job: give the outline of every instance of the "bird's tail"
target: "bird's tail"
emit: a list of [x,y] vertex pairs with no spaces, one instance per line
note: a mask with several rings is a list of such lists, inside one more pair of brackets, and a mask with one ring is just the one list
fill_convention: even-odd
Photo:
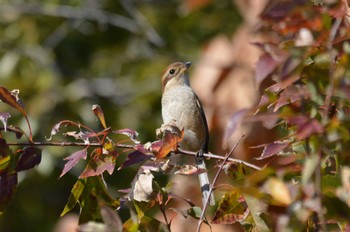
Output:
[[[205,172],[198,175],[202,193],[202,196],[203,208],[205,204],[207,199],[209,198],[209,200],[208,200],[210,205],[215,205],[215,202],[214,197],[212,192],[210,195],[210,184],[207,172]],[[204,170],[208,170],[206,168],[205,162],[203,157],[199,156],[197,156],[196,159],[197,167]]]

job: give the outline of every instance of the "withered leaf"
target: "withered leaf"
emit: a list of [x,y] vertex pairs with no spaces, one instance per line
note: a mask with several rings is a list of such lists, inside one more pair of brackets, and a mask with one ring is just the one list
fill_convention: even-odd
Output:
[[46,140],[51,140],[53,135],[57,134],[62,127],[66,127],[70,125],[75,125],[77,124],[73,122],[68,120],[63,120],[65,121],[62,121],[54,125],[52,129],[51,128],[50,138]]
[[236,222],[240,222],[244,220],[248,215],[249,214],[249,210],[245,201],[244,198],[237,193],[235,192],[229,192],[231,193],[226,193],[222,200],[220,202],[217,211],[216,211],[214,216],[212,219],[212,223],[215,224],[232,224]]
[[112,133],[121,134],[128,136],[134,143],[139,144],[140,142],[141,141],[137,140],[138,134],[139,133],[135,131],[135,130],[127,128],[123,128],[125,129],[121,129],[112,131]]
[[198,175],[202,173],[204,173],[207,171],[204,169],[202,169],[192,165],[183,165],[173,174],[179,174],[187,176]]
[[101,107],[98,105],[96,104],[92,106],[92,110],[96,117],[98,117],[101,123],[104,128],[107,128],[105,120],[104,114]]
[[12,92],[8,91],[8,89],[3,86],[0,86],[0,100],[16,109],[22,113],[24,115],[26,115],[26,111],[24,110],[23,105],[18,97],[18,91]]
[[140,202],[148,202],[155,198],[155,192],[153,184],[153,179],[154,177],[151,172],[147,172],[145,173],[138,174],[132,188],[132,199],[133,199]]
[[11,116],[9,113],[5,112],[0,112],[0,120],[3,124],[4,126],[4,130],[7,131],[7,122],[8,118],[12,117]]

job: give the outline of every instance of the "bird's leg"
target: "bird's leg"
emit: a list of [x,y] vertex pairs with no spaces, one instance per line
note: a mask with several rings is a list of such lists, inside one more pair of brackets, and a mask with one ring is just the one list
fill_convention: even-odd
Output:
[[203,149],[201,149],[197,152],[196,157],[196,159],[204,159],[204,153]]

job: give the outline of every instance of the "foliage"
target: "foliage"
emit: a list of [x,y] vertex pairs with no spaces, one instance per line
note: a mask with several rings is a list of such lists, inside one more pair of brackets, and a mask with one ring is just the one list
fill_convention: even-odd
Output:
[[[256,81],[265,88],[258,107],[258,112],[253,115],[251,120],[263,120],[264,124],[279,130],[280,138],[272,143],[263,145],[264,150],[258,160],[268,159],[285,160],[284,165],[260,181],[260,191],[267,197],[264,201],[267,207],[263,212],[270,215],[275,215],[275,220],[270,222],[277,231],[291,230],[308,230],[312,229],[326,231],[335,229],[344,230],[348,227],[349,209],[345,194],[348,184],[344,177],[348,169],[349,129],[348,113],[349,101],[349,19],[345,2],[315,4],[305,1],[288,1],[288,4],[276,2],[268,6],[261,16],[263,20],[261,30],[269,39],[258,45],[264,52],[257,63],[256,72]],[[333,210],[332,204],[337,205],[343,209],[342,213]]]
[[[205,218],[206,205],[200,208],[190,200],[180,198],[172,193],[171,185],[162,184],[157,177],[173,174],[196,175],[204,171],[190,165],[171,165],[168,154],[175,151],[183,155],[196,155],[185,151],[177,150],[177,144],[181,141],[184,132],[172,125],[163,125],[157,132],[159,140],[142,144],[135,129],[117,129],[109,125],[101,106],[93,105],[90,114],[97,118],[101,125],[92,127],[73,120],[60,121],[52,126],[50,138],[45,142],[34,142],[31,123],[17,90],[12,91],[0,86],[0,100],[22,114],[28,126],[29,136],[20,127],[7,124],[12,113],[0,112],[0,119],[3,125],[0,130],[0,209],[2,214],[14,196],[18,185],[18,173],[33,168],[41,162],[41,146],[67,146],[80,147],[65,158],[60,177],[64,176],[83,163],[83,168],[76,181],[61,215],[65,215],[79,206],[79,231],[170,231],[174,217],[195,218],[198,222],[198,231],[202,222],[208,224],[240,224],[246,231],[268,231],[270,227],[277,231],[294,230],[345,230],[349,228],[349,183],[350,171],[348,153],[349,145],[350,65],[350,22],[345,2],[315,2],[303,1],[272,1],[261,15],[261,32],[266,40],[253,44],[263,51],[256,66],[256,80],[263,92],[258,106],[237,112],[232,118],[228,134],[233,133],[236,125],[254,121],[261,122],[265,126],[278,132],[279,139],[253,148],[264,148],[258,160],[267,162],[261,169],[242,161],[229,159],[230,152],[218,166],[217,175],[212,184],[211,191],[223,190],[223,194],[218,203],[211,218]],[[119,180],[126,178],[120,173],[126,169],[137,169],[132,176],[133,181],[127,190],[118,188],[116,195],[110,192],[114,185],[105,180],[110,175]],[[128,30],[141,30],[148,28],[143,34],[154,46],[163,43],[155,32],[147,26],[143,27],[125,19],[129,23]],[[25,134],[27,142],[9,143],[4,136],[5,132],[14,134],[18,140]],[[219,186],[216,182],[222,169],[229,180],[229,184]],[[185,202],[186,208],[176,208],[171,205],[174,200]],[[128,5],[123,5],[137,19],[141,16]],[[122,219],[119,213],[127,208],[130,217]],[[14,152],[9,147],[13,145],[24,146]],[[211,35],[203,29],[198,31],[205,37]],[[162,213],[162,220],[155,216],[155,211]],[[55,141],[63,137],[65,142]],[[170,218],[168,211],[175,212]],[[269,165],[275,160],[278,165]],[[206,157],[217,157],[205,153]]]

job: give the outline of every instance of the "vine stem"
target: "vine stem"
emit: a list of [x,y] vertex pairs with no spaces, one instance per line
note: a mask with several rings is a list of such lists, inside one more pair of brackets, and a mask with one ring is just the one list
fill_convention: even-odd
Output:
[[[245,135],[244,132],[236,143],[231,149],[225,156],[223,161],[220,166],[219,169],[216,174],[211,185],[210,186],[209,193],[208,195],[212,194],[213,189],[216,182],[217,181],[220,174],[221,173],[224,166],[229,160],[229,158],[235,150],[243,138],[244,138]],[[200,229],[205,217],[205,212],[208,206],[209,201],[209,197],[207,198],[200,217],[197,228],[197,232],[200,232]]]

